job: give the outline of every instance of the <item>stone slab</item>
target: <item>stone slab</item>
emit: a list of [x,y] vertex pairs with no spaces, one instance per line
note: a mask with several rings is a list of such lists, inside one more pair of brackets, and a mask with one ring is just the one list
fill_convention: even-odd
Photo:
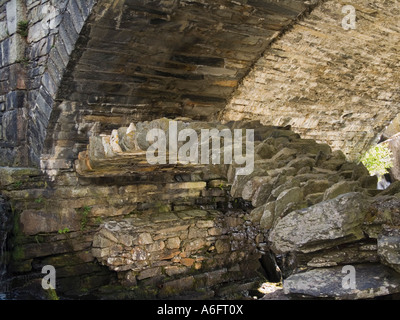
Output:
[[400,274],[387,267],[380,264],[361,264],[359,265],[354,265],[355,271],[355,289],[347,288],[341,284],[347,280],[344,278],[350,274],[346,271],[342,272],[343,266],[328,268],[321,268],[293,275],[283,281],[283,290],[286,295],[298,295],[319,298],[329,298],[346,300],[349,299],[367,299],[396,293],[400,293]]

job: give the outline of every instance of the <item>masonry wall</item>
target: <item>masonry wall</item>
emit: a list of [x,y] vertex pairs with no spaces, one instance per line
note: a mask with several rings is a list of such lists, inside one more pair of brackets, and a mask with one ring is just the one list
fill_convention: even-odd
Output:
[[27,123],[27,115],[28,111],[25,104],[27,86],[26,79],[25,56],[26,42],[23,36],[19,32],[18,23],[26,20],[26,8],[24,2],[15,0],[7,1],[0,1],[0,165],[26,165],[27,160],[24,156],[26,152],[25,136]]
[[0,2],[0,132],[0,166],[19,166],[38,165],[56,95],[57,88],[61,81],[64,72],[68,64],[78,35],[95,1],[67,0],[59,1],[9,0]]

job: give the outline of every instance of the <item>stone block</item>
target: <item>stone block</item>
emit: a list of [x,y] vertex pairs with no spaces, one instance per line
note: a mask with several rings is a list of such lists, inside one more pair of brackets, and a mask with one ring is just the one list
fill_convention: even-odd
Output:
[[81,31],[85,21],[83,20],[85,20],[77,3],[76,0],[72,0],[68,2],[68,4],[67,8],[71,15],[71,18],[76,31],[79,34]]
[[342,272],[343,267],[341,266],[330,268],[319,268],[302,273],[293,275],[284,280],[283,285],[284,294],[295,294],[307,297],[341,299],[345,300],[366,299],[400,292],[400,275],[389,268],[378,264],[359,264],[354,266],[355,278],[355,288],[348,289],[342,285],[344,277],[347,275]]
[[231,246],[229,240],[217,240],[215,244],[215,246],[217,253],[225,253],[230,251],[231,250]]
[[150,234],[148,233],[141,233],[140,235],[139,233],[138,242],[141,246],[142,245],[152,244],[154,242]]
[[166,240],[166,248],[169,249],[178,249],[180,247],[181,241],[179,237],[174,237]]
[[296,187],[289,189],[282,192],[281,192],[276,201],[275,208],[275,216],[278,217],[285,213],[285,210],[289,204],[297,204],[301,202],[302,202],[304,196],[302,188]]
[[167,266],[165,267],[164,268],[164,272],[169,276],[174,276],[182,274],[187,272],[188,268],[183,266]]
[[204,248],[207,244],[205,240],[203,239],[195,239],[193,240],[189,240],[185,241],[183,247],[182,247],[185,252],[194,253],[199,251]]
[[21,230],[24,234],[29,235],[35,235],[43,232],[44,233],[57,232],[67,227],[71,230],[79,230],[80,226],[80,221],[76,214],[76,210],[72,209],[65,208],[56,213],[50,213],[38,210],[24,210],[21,214],[20,218]]
[[16,144],[17,143],[18,131],[19,131],[18,126],[18,110],[13,110],[6,112],[3,114],[2,121],[2,136],[5,141]]
[[138,276],[137,275],[137,280],[141,280],[149,278],[152,278],[161,275],[161,267],[155,267],[157,268],[152,268],[146,269],[140,272]]
[[395,228],[391,228],[387,226],[379,236],[378,239],[378,254],[383,264],[388,265],[399,273],[400,273],[400,231]]
[[329,188],[332,184],[332,183],[325,179],[318,180],[314,179],[315,180],[310,180],[306,182],[303,186],[303,191],[305,196],[309,195],[310,194],[325,192],[325,190]]
[[332,199],[342,194],[348,193],[354,191],[358,184],[357,182],[345,181],[341,181],[333,185],[325,191],[323,201],[327,200]]
[[364,234],[362,230],[362,226],[367,210],[368,204],[364,195],[360,193],[352,192],[337,197],[331,200],[325,201],[305,209],[293,211],[278,221],[269,234],[269,239],[275,252],[285,252],[298,251],[307,253],[330,247],[339,244],[351,242],[364,238]]
[[48,29],[44,28],[43,29],[43,25],[41,21],[38,22],[30,26],[27,39],[28,43],[35,43],[39,41],[48,36]]
[[9,0],[6,4],[6,11],[7,25],[8,35],[12,35],[16,33],[18,28],[18,23],[25,20],[26,11],[24,1],[22,0]]
[[182,292],[186,291],[190,291],[194,287],[195,283],[195,280],[193,276],[187,276],[189,277],[184,277],[176,280],[170,281],[165,283],[160,291],[160,296],[162,297],[175,296]]

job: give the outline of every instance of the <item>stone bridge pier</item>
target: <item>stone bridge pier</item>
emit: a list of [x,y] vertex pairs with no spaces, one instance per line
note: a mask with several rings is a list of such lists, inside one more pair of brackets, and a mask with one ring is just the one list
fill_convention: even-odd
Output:
[[[53,264],[59,271],[60,295],[80,297],[93,292],[100,296],[168,298],[189,292],[194,297],[225,297],[232,292],[231,281],[246,290],[254,287],[262,276],[278,282],[294,275],[284,288],[287,294],[342,298],[371,297],[399,292],[398,259],[398,184],[394,183],[390,190],[377,192],[375,179],[355,160],[378,139],[399,112],[400,1],[271,0],[0,0],[0,192],[11,208],[2,210],[14,223],[6,242],[8,271],[18,280],[38,272],[43,264]],[[172,119],[197,132],[202,129],[254,130],[254,171],[246,176],[235,175],[236,163],[213,165],[199,163],[154,165],[146,162],[144,136],[150,128],[164,129]],[[358,292],[303,292],[295,284],[305,281],[296,271],[308,269],[311,280],[323,276],[337,278],[339,266],[349,263],[360,264],[359,272],[366,277],[372,269],[390,288],[384,291],[365,286]],[[136,288],[130,296],[126,288]]]

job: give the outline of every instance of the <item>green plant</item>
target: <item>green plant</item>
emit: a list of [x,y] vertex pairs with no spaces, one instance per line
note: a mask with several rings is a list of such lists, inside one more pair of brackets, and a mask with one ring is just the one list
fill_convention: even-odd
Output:
[[39,204],[43,202],[43,198],[42,197],[38,197],[40,198],[35,199],[35,203],[38,203]]
[[392,152],[388,147],[386,143],[381,143],[371,148],[362,156],[360,160],[368,170],[371,175],[383,175],[388,172],[387,169],[393,166],[392,157]]
[[85,230],[87,226],[88,220],[88,216],[91,211],[91,207],[87,206],[84,206],[79,212],[81,216],[81,231]]
[[57,294],[55,289],[53,288],[49,288],[47,291],[47,296],[48,300],[60,300]]
[[60,234],[65,234],[71,231],[70,230],[68,227],[63,228],[65,229],[59,229],[58,232]]
[[12,185],[15,189],[19,189],[22,185],[22,181],[17,181],[12,184]]
[[103,221],[102,217],[98,217],[95,219],[95,223],[99,225],[103,223]]
[[21,36],[26,38],[28,35],[28,33],[29,21],[23,20],[25,21],[22,21],[18,22],[17,29],[17,33],[21,35]]

